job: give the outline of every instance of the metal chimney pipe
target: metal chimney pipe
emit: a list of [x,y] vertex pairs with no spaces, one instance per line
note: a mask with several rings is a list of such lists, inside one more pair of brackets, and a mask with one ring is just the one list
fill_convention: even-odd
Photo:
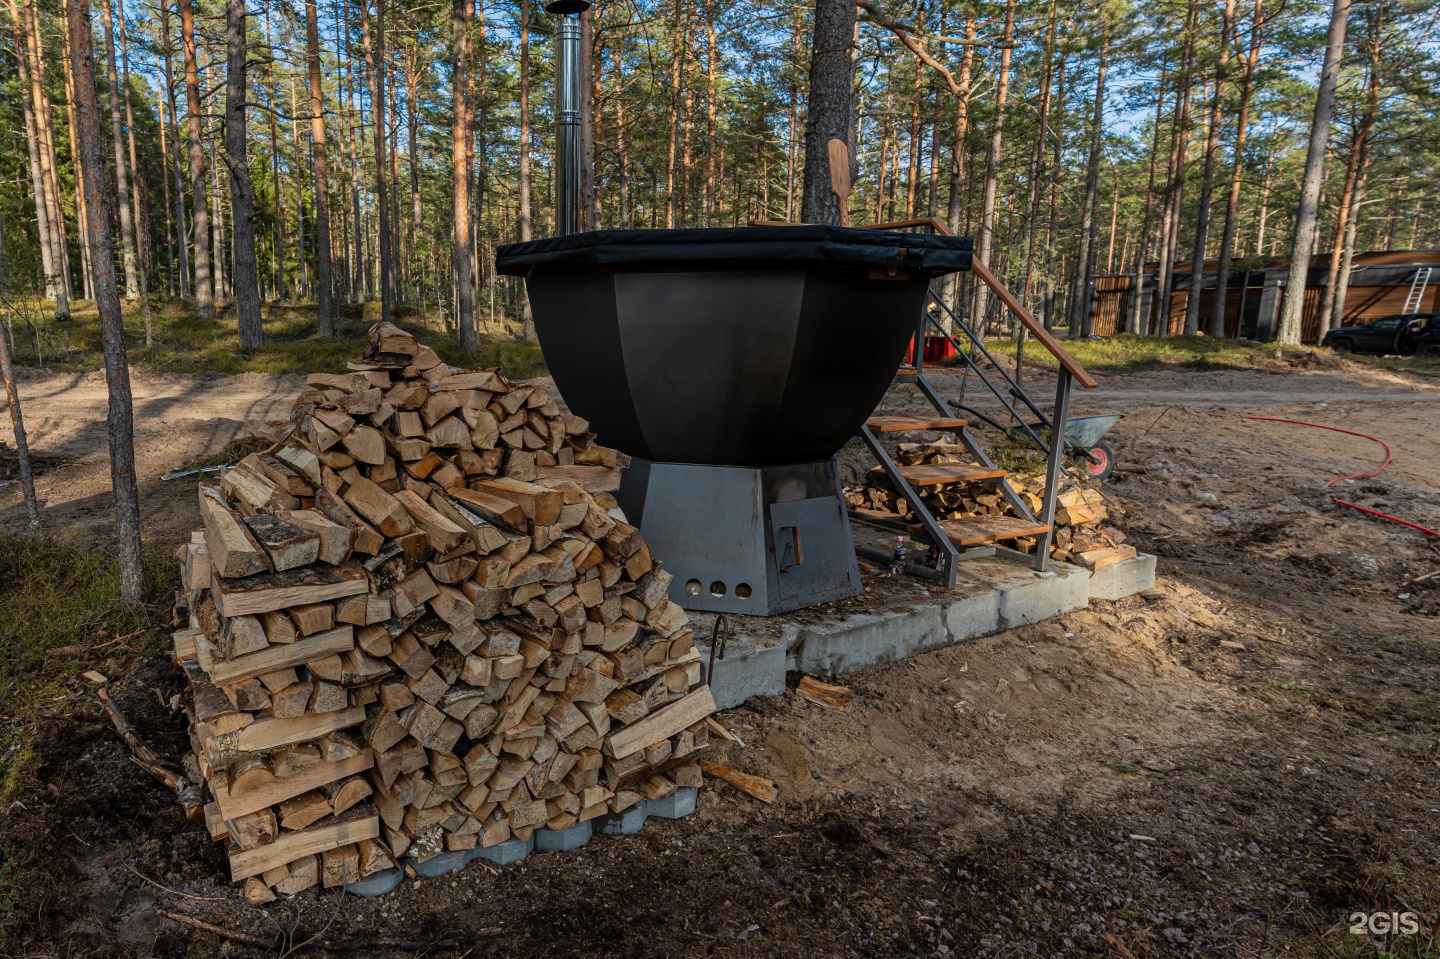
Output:
[[546,7],[547,11],[558,16],[556,31],[555,169],[557,209],[557,233],[561,236],[581,232],[581,81],[580,70],[581,48],[581,27],[579,14],[590,7],[588,0],[557,0]]

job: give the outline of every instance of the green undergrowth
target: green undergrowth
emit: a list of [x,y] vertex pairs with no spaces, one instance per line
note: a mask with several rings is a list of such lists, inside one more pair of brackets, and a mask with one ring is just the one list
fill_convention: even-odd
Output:
[[[1102,373],[1122,373],[1173,368],[1200,370],[1266,370],[1278,372],[1302,369],[1348,369],[1358,365],[1405,371],[1440,374],[1440,358],[1392,358],[1355,354],[1337,355],[1328,349],[1314,346],[1283,346],[1279,344],[1199,336],[1143,337],[1127,334],[1095,339],[1065,339],[1063,331],[1057,331],[1062,346],[1086,369]],[[1025,354],[1025,364],[1048,369],[1057,368],[1053,358],[1032,340],[1027,340]],[[1014,358],[1017,346],[1013,340],[997,339],[986,343],[992,352]]]
[[123,604],[120,599],[118,563],[109,545],[85,540],[39,539],[0,539],[0,696],[0,809],[9,804],[21,788],[32,753],[32,735],[35,723],[44,713],[60,710],[74,691],[73,680],[81,671],[98,670],[113,679],[126,674],[139,656],[160,651],[161,629],[167,622],[176,584],[175,560],[157,549],[146,552],[149,593],[145,605]]
[[[337,304],[336,335],[332,339],[316,334],[317,312],[314,303],[292,302],[264,305],[264,344],[252,351],[240,350],[233,305],[226,305],[215,320],[202,319],[182,303],[153,298],[151,314],[153,348],[146,349],[145,322],[138,304],[124,303],[123,312],[128,357],[132,367],[173,373],[246,373],[300,374],[344,371],[347,361],[360,357],[368,328],[379,319],[379,303]],[[63,324],[46,315],[41,303],[34,301],[0,313],[13,335],[17,364],[63,372],[87,372],[104,368],[98,314],[92,302],[82,301],[72,304],[72,321]],[[548,372],[538,344],[514,338],[507,333],[481,337],[475,352],[462,350],[453,331],[410,305],[396,304],[392,320],[435,349],[448,364],[464,368],[501,367],[510,376],[521,379],[544,375]]]

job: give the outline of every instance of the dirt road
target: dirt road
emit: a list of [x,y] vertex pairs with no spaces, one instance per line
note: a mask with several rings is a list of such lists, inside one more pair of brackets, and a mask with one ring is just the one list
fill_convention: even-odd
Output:
[[[143,519],[152,535],[179,540],[193,521],[186,509],[194,483],[162,484],[157,477],[167,471],[198,462],[218,462],[227,443],[266,421],[284,419],[303,384],[301,377],[248,374],[239,376],[158,374],[136,371],[131,382],[135,408],[137,472],[141,478]],[[1284,405],[1349,402],[1414,404],[1418,409],[1440,401],[1440,381],[1350,365],[1356,369],[1294,372],[1289,374],[1249,371],[1186,372],[1166,371],[1101,377],[1100,389],[1074,392],[1075,411],[1116,410],[1139,411],[1151,406],[1235,410]],[[66,530],[103,529],[109,522],[109,475],[104,426],[107,403],[106,385],[101,373],[56,375],[27,372],[21,384],[21,400],[32,448],[49,470],[39,481],[39,495],[49,526]],[[940,371],[936,379],[946,396],[968,395],[967,400],[995,413],[1000,409],[978,384],[961,385],[960,377]],[[18,488],[0,484],[0,533],[17,532],[24,523]],[[1048,407],[1053,377],[1032,370],[1026,385]],[[14,444],[8,415],[0,415],[0,440]]]
[[[776,780],[781,801],[764,807],[720,784],[702,791],[698,815],[495,871],[476,864],[461,874],[407,885],[379,901],[309,892],[259,911],[245,907],[225,880],[222,853],[126,757],[103,716],[87,708],[56,720],[38,745],[42,793],[0,817],[0,834],[31,837],[14,864],[42,875],[5,929],[13,954],[271,955],[318,933],[304,954],[397,956],[1108,956],[1432,955],[1440,916],[1440,576],[1440,543],[1332,504],[1325,480],[1377,466],[1384,453],[1358,437],[1208,414],[1254,409],[1383,435],[1397,455],[1389,471],[1343,486],[1344,498],[1440,526],[1440,391],[1428,380],[1348,369],[1288,373],[1162,373],[1110,378],[1080,407],[1128,410],[1112,435],[1121,468],[1105,488],[1120,528],[1161,563],[1155,591],[845,678],[855,695],[843,714],[790,695],[752,701],[722,717],[744,744],[714,744],[711,758]],[[138,381],[139,453],[144,476],[217,451],[247,423],[283,417],[298,383],[248,376],[237,380]],[[48,522],[104,528],[108,487],[103,440],[103,383],[39,377],[24,384],[35,446],[63,462],[41,478]],[[120,703],[162,751],[184,749],[184,721],[162,706],[181,686],[175,670],[156,658],[118,684]],[[193,485],[148,480],[143,495],[154,534],[174,543],[194,526]],[[1351,913],[1417,912],[1420,934],[1349,934]],[[162,908],[265,942],[258,950],[160,917]],[[19,525],[18,492],[0,487],[0,523]]]

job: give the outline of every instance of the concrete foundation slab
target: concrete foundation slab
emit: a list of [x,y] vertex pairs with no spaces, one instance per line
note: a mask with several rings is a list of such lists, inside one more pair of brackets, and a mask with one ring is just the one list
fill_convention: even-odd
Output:
[[345,884],[344,889],[347,894],[370,898],[381,896],[393,890],[401,884],[405,878],[404,870],[394,867],[374,874],[358,882]]
[[436,877],[463,869],[471,860],[471,850],[460,850],[443,852],[422,862],[411,859],[407,861],[417,874],[423,877],[430,878]]
[[592,825],[593,821],[587,821],[563,830],[554,830],[546,828],[538,829],[534,834],[534,846],[537,851],[552,851],[563,852],[583,847],[591,841],[593,830]]
[[608,836],[625,835],[638,831],[644,825],[648,815],[646,807],[647,803],[643,801],[620,813],[610,813],[596,818],[592,822],[597,823],[601,833]]
[[[729,633],[725,656],[712,666],[710,644],[718,622],[715,614],[691,613],[698,647],[707,666],[706,676],[719,709],[730,708],[753,696],[782,694],[786,669],[823,677],[841,675],[1015,627],[1038,622],[1086,607],[1091,598],[1116,599],[1150,588],[1154,581],[1154,557],[1142,556],[1093,574],[1078,566],[1055,562],[1043,573],[999,557],[978,558],[961,564],[954,590],[919,590],[922,599],[905,601],[894,608],[847,613],[821,607],[773,617],[726,616]],[[884,579],[870,579],[870,588],[884,590]]]
[[644,801],[647,815],[670,819],[682,818],[695,812],[698,792],[698,787],[679,787],[677,791],[665,799]]
[[1091,599],[1117,600],[1154,587],[1156,572],[1156,556],[1149,554],[1140,554],[1133,558],[1095,571],[1090,578],[1090,595]]
[[490,847],[477,847],[469,852],[471,859],[483,858],[498,865],[505,865],[520,861],[527,857],[536,847],[534,834],[527,840],[509,839]]

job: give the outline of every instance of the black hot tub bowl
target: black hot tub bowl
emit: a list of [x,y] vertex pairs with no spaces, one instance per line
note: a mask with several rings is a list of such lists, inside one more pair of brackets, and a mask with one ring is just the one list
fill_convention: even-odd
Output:
[[539,340],[559,390],[572,409],[589,420],[601,441],[635,457],[666,463],[760,467],[827,460],[857,431],[889,386],[933,276],[969,268],[971,244],[968,238],[817,226],[594,232],[504,246],[497,253],[498,272],[525,277]]

